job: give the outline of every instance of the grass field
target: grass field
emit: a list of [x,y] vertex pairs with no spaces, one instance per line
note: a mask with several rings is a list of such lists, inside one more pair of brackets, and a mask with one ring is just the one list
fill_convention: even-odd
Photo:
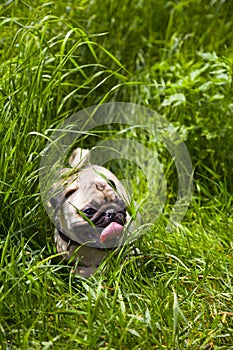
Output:
[[[0,349],[100,349],[104,350],[177,349],[231,349],[233,342],[233,218],[232,213],[233,169],[233,92],[232,83],[233,61],[233,7],[230,1],[218,0],[142,1],[53,1],[37,0],[29,2],[17,0],[5,0],[0,3],[0,130],[1,135],[0,186],[1,209],[0,214],[1,277],[0,294]],[[53,243],[53,225],[48,218],[40,197],[39,174],[41,155],[51,131],[69,116],[82,109],[93,105],[116,101],[136,103],[153,109],[165,117],[176,129],[189,150],[195,172],[192,200],[184,220],[171,232],[166,231],[167,215],[162,215],[134,245],[141,252],[128,258],[134,247],[125,246],[117,257],[111,255],[93,277],[87,280],[72,275],[70,266],[63,265],[56,253]],[[164,166],[168,187],[166,209],[168,214],[176,200],[177,184],[176,169],[166,149],[162,149],[160,159]],[[85,138],[83,146],[88,147],[100,139],[104,140],[114,130],[97,130],[94,138]],[[153,150],[153,141],[139,128],[128,135],[140,141]],[[140,174],[132,179],[137,199],[143,196],[145,183]]]

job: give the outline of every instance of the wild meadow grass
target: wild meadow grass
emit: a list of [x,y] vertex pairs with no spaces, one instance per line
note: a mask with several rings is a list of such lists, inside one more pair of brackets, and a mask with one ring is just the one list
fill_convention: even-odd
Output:
[[[231,349],[233,341],[233,262],[232,176],[233,159],[232,146],[233,118],[232,78],[233,48],[232,43],[233,21],[233,9],[230,1],[164,1],[88,1],[70,2],[38,0],[31,2],[9,0],[0,3],[0,131],[1,135],[0,182],[1,209],[0,214],[1,277],[0,296],[0,349],[136,349]],[[42,204],[39,187],[39,173],[41,154],[53,129],[73,113],[92,105],[115,101],[137,103],[155,110],[172,123],[189,150],[195,172],[192,200],[185,218],[171,233],[166,230],[167,216],[176,200],[177,173],[169,153],[163,148],[160,155],[168,183],[167,210],[132,247],[126,246],[105,260],[95,276],[87,280],[71,274],[71,267],[62,264],[53,246],[53,227]],[[154,141],[138,129],[127,134],[153,150]],[[145,182],[139,173],[131,178],[137,199],[143,197]],[[95,130],[95,137],[83,139],[83,146],[91,147],[113,130]]]

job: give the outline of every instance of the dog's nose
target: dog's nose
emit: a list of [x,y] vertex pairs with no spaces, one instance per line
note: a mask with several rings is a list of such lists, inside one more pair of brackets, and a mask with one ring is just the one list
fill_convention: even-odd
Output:
[[106,219],[110,221],[115,221],[121,224],[124,224],[125,223],[126,213],[123,211],[117,211],[117,212],[113,209],[108,209],[105,214]]
[[106,212],[106,216],[110,218],[113,218],[115,216],[115,212],[114,209],[108,209]]

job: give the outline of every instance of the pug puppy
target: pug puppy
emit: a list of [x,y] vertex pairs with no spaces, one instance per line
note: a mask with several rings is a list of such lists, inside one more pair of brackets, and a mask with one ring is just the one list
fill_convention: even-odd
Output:
[[96,270],[104,258],[110,254],[117,247],[122,246],[127,238],[133,230],[131,218],[126,208],[129,203],[129,198],[124,187],[115,175],[110,171],[103,167],[90,164],[90,151],[78,148],[72,154],[69,160],[72,169],[63,169],[61,179],[53,188],[50,200],[56,224],[55,235],[55,244],[58,252],[63,254],[64,260],[69,261],[72,257],[75,267],[74,272],[85,277],[90,277]]

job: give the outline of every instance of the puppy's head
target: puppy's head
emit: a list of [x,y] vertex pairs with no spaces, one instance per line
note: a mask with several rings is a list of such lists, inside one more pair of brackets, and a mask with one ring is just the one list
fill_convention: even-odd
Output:
[[96,248],[109,247],[114,247],[123,244],[125,237],[125,228],[130,220],[130,217],[125,208],[129,203],[129,199],[123,186],[119,180],[108,170],[102,167],[94,165],[95,166],[88,166],[69,176],[64,175],[64,180],[60,182],[59,186],[56,190],[57,194],[52,197],[50,201],[54,209],[56,225],[58,229],[70,239],[82,244],[86,244]]

